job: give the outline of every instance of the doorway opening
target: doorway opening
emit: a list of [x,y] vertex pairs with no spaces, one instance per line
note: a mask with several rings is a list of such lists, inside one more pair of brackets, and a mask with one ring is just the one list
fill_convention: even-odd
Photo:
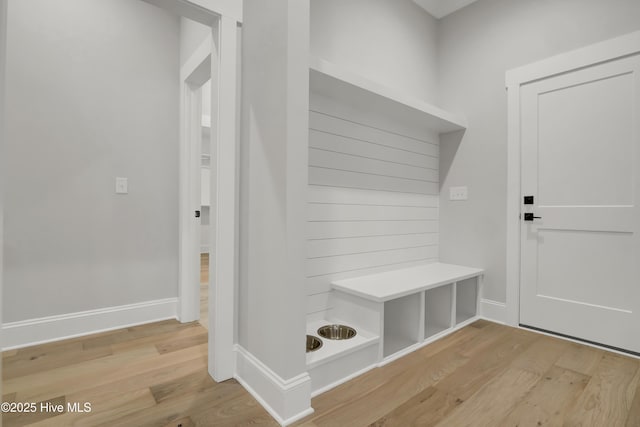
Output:
[[[211,376],[218,382],[232,378],[235,372],[235,357],[236,305],[235,296],[237,281],[237,210],[238,199],[237,170],[238,100],[239,44],[242,9],[242,2],[212,4],[206,8],[193,2],[168,2],[164,0],[143,0],[173,12],[179,16],[195,21],[207,27],[207,36],[193,52],[181,61],[180,76],[180,169],[179,246],[178,319],[182,322],[189,322],[204,318],[208,331],[208,369]],[[202,153],[209,154],[209,175],[203,190],[210,196],[205,221],[209,257],[202,256],[201,239],[205,231],[200,223],[204,204],[202,199],[203,161]],[[210,109],[206,147],[203,151],[203,97],[209,100]],[[207,274],[203,277],[203,257]],[[202,285],[202,279],[207,279],[206,285]]]
[[[238,198],[237,171],[238,99],[239,44],[240,30],[236,19],[222,14],[212,21],[197,21],[210,27],[210,33],[183,63],[180,73],[181,83],[180,197],[179,302],[178,316],[181,322],[195,321],[201,316],[201,309],[206,313],[209,341],[208,362],[209,372],[217,382],[232,378],[235,372],[235,353],[236,309],[235,292],[237,281],[237,208]],[[202,286],[202,234],[206,231],[209,256],[206,260],[208,285]],[[202,228],[201,217],[195,218],[194,212],[201,216],[203,208],[203,188],[208,197],[207,215],[205,219],[206,229]],[[210,104],[210,112],[203,122],[203,96]],[[208,153],[208,180],[203,164]],[[203,127],[209,130],[207,138],[203,138]],[[201,298],[201,291],[206,291],[206,298]],[[203,169],[206,182],[203,187]],[[204,139],[206,147],[202,148]]]
[[208,298],[210,283],[209,268],[212,236],[215,235],[215,224],[211,224],[211,201],[216,195],[212,190],[211,152],[214,141],[211,136],[211,56],[208,38],[203,41],[204,48],[194,54],[194,62],[183,67],[182,108],[183,136],[180,148],[183,172],[181,181],[182,207],[187,206],[181,220],[182,229],[181,272],[182,285],[180,291],[180,318],[182,322],[198,321],[209,330],[209,315]]
[[201,87],[201,109],[202,115],[201,126],[200,163],[200,194],[201,206],[200,229],[200,312],[199,323],[208,330],[209,326],[208,303],[209,305],[209,268],[212,251],[210,239],[211,233],[211,201],[210,190],[212,158],[211,149],[211,80],[209,80]]

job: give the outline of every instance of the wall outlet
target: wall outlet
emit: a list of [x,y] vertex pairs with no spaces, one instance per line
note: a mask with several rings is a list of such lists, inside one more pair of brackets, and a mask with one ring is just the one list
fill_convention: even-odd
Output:
[[128,194],[128,178],[122,177],[116,177],[116,179],[115,190],[116,194]]
[[460,201],[467,200],[468,198],[468,188],[465,186],[460,186],[458,187],[450,187],[450,200],[455,201]]

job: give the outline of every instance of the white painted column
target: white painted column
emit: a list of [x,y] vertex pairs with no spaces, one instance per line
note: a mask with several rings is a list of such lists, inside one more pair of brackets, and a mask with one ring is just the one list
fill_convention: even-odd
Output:
[[306,205],[308,150],[309,0],[245,0],[242,45],[242,137],[241,196],[239,317],[237,374],[240,380],[255,395],[278,421],[285,424],[310,413],[310,379],[306,371],[304,338],[306,302],[305,281]]

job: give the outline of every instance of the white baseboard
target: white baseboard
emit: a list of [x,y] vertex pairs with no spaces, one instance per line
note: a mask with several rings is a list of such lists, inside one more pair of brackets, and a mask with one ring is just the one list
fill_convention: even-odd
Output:
[[495,301],[486,299],[480,299],[480,315],[484,318],[491,321],[502,324],[506,324],[507,316],[507,308],[505,303]]
[[287,426],[313,413],[310,403],[311,397],[311,378],[306,372],[288,380],[283,379],[240,345],[235,345],[237,358],[235,378],[265,409],[280,425]]
[[374,363],[360,370],[349,375],[334,382],[316,390],[312,392],[311,397],[315,397],[343,384],[356,378],[357,377],[362,375],[369,371],[378,367],[378,363]]
[[3,350],[7,350],[19,348],[76,337],[158,321],[176,318],[177,308],[177,298],[150,301],[139,303],[46,317],[2,324]]

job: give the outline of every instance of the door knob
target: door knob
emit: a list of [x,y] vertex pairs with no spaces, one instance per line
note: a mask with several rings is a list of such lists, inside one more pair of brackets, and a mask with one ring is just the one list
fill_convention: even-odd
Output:
[[543,217],[538,216],[534,216],[534,213],[524,213],[524,221],[534,221],[534,219],[540,219]]

